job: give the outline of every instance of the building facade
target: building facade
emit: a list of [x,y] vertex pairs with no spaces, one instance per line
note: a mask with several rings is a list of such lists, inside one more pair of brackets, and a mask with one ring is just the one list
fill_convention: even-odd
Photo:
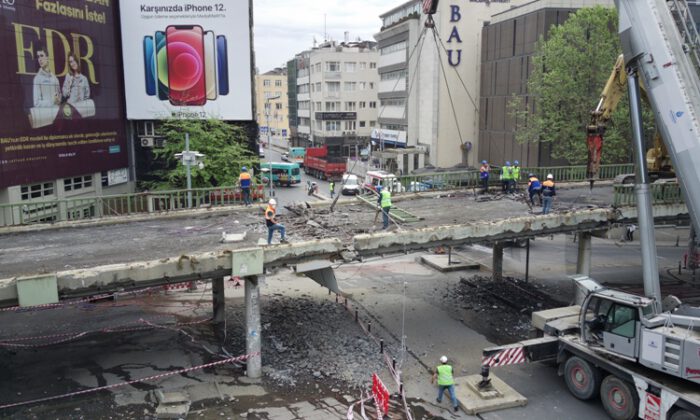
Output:
[[[563,165],[568,163],[561,160],[554,160],[551,156],[551,143],[531,143],[521,144],[515,141],[514,134],[516,128],[515,121],[509,110],[508,103],[514,97],[519,97],[532,113],[536,111],[536,102],[527,90],[527,82],[532,69],[532,60],[538,39],[546,36],[552,26],[564,23],[570,15],[580,8],[598,5],[614,7],[612,0],[584,0],[570,1],[539,0],[493,15],[490,22],[482,28],[481,79],[481,91],[479,111],[479,140],[478,155],[480,160],[484,159],[499,165],[508,160],[519,160],[521,164],[531,166],[540,166]],[[585,133],[582,129],[581,140],[585,141]]]
[[371,130],[377,127],[377,116],[378,100],[377,93],[378,81],[377,64],[378,54],[375,43],[370,41],[344,42],[328,41],[312,49],[298,54],[295,58],[297,69],[297,131],[301,146],[333,145],[342,147],[344,156],[356,156],[368,145]]
[[261,136],[266,136],[270,129],[270,134],[278,139],[286,139],[290,136],[289,121],[288,98],[288,81],[286,68],[277,68],[260,75],[255,75],[256,108],[257,112],[256,117]]

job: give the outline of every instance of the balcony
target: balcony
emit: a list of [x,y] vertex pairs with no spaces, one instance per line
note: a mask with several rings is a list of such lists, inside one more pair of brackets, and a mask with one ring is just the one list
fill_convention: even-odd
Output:
[[378,89],[378,93],[397,92],[402,92],[406,91],[407,82],[406,78],[400,78],[402,79],[384,80],[379,82]]
[[381,55],[378,61],[378,66],[379,68],[407,62],[406,61],[407,55],[407,50],[405,49],[399,51],[393,52],[389,54]]
[[323,73],[323,75],[325,80],[340,80],[342,76],[342,73],[340,72],[331,72],[327,71]]

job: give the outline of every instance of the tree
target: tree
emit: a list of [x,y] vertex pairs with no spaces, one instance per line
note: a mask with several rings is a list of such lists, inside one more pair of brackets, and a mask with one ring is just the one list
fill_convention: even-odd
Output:
[[[583,8],[568,17],[565,23],[551,28],[546,39],[540,38],[533,59],[533,69],[527,84],[529,97],[513,97],[508,104],[509,110],[516,120],[515,139],[519,142],[552,142],[553,158],[563,158],[572,164],[581,164],[587,161],[586,126],[590,120],[590,111],[595,108],[606,81],[621,50],[617,29],[617,9],[597,6],[590,8]],[[603,163],[629,162],[631,154],[631,132],[628,100],[626,91],[607,126],[602,158]],[[646,138],[651,139],[653,132],[653,116],[647,109],[645,113]]]
[[247,148],[248,140],[245,129],[220,120],[211,119],[209,120],[169,120],[164,122],[157,133],[166,139],[166,145],[162,148],[154,150],[154,157],[163,163],[162,168],[151,171],[152,181],[144,182],[142,186],[151,189],[179,189],[186,188],[186,168],[174,155],[183,151],[185,146],[185,133],[189,133],[190,141],[190,150],[196,150],[205,155],[203,170],[193,166],[191,173],[192,184],[193,188],[236,185],[242,165],[250,167],[260,160]]

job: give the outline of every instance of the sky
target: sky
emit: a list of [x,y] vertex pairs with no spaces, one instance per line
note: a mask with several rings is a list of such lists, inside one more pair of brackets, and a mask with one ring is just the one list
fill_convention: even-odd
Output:
[[343,42],[345,31],[349,31],[350,41],[359,37],[364,40],[374,40],[373,35],[380,31],[381,23],[379,15],[406,2],[406,0],[361,0],[360,2],[349,0],[253,0],[254,44],[256,59],[256,65],[262,74],[276,67],[286,66],[286,62],[293,58],[295,54],[312,47],[314,38],[321,43],[324,38],[324,14],[329,38]]

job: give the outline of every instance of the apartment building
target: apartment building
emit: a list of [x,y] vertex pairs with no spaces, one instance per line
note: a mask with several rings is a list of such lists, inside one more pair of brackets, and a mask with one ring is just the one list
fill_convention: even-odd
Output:
[[256,91],[256,120],[259,126],[260,136],[266,136],[268,132],[268,122],[271,135],[282,139],[286,139],[290,136],[289,122],[288,97],[287,68],[276,68],[261,75],[255,75]]
[[371,131],[377,127],[377,117],[378,103],[377,91],[379,78],[377,67],[378,54],[375,42],[369,41],[345,42],[327,41],[312,49],[297,54],[295,58],[297,75],[297,133],[302,146],[312,146],[327,145],[342,146],[344,156],[357,156],[369,144]]

